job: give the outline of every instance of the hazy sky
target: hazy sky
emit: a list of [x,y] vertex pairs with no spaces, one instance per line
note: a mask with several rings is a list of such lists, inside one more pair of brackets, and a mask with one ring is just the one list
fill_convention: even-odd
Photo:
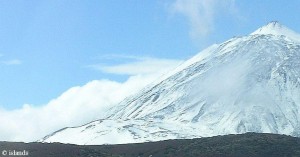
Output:
[[0,0],[0,124],[0,140],[27,141],[37,140],[52,132],[67,126],[81,125],[104,115],[106,110],[151,82],[208,46],[215,43],[220,43],[234,36],[246,35],[271,21],[276,20],[300,33],[300,0],[285,1],[279,0],[160,0],[50,0]]

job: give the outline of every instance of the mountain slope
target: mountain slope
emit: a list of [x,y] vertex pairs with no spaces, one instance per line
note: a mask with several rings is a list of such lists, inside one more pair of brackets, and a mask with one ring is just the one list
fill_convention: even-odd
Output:
[[46,137],[41,141],[48,142],[56,141],[83,144],[120,143],[126,143],[150,141],[169,139],[203,137],[218,135],[252,132],[285,134],[296,136],[300,136],[300,44],[298,39],[299,35],[276,22],[272,22],[247,36],[233,38],[221,44],[210,47],[184,63],[176,69],[160,79],[151,86],[146,87],[138,94],[128,98],[110,110],[103,120],[93,122],[80,127],[67,128]]

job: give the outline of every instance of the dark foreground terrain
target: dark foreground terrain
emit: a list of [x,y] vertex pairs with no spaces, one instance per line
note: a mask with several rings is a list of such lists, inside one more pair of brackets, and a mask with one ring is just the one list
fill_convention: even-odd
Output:
[[[0,156],[14,156],[8,154],[19,153],[17,156],[44,157],[139,157],[197,157],[300,157],[300,138],[298,138],[282,135],[269,134],[247,133],[248,134],[219,136],[214,137],[188,140],[172,140],[139,144],[110,145],[90,146],[84,146],[55,143],[50,144],[36,143],[24,143],[4,142],[0,142],[0,149],[1,153]],[[24,150],[27,151],[28,155],[24,154]]]

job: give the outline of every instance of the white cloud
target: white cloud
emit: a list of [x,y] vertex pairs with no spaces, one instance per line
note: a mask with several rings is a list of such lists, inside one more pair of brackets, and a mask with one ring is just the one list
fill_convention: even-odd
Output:
[[11,59],[13,60],[2,61],[3,64],[8,65],[18,65],[22,64],[22,61],[18,59]]
[[[7,65],[18,65],[22,64],[22,61],[18,59],[8,59],[10,60],[6,59],[1,59],[0,62],[0,64]],[[3,58],[4,56],[5,55],[0,53],[0,58]]]
[[[81,125],[90,121],[101,118],[105,115],[105,111],[122,100],[126,97],[135,93],[139,90],[159,77],[164,68],[165,69],[176,66],[178,62],[165,59],[145,59],[144,62],[137,62],[127,63],[123,68],[120,64],[116,69],[107,70],[107,72],[121,73],[132,74],[126,82],[119,82],[108,80],[98,80],[92,81],[83,86],[73,87],[65,92],[57,98],[50,101],[49,103],[42,106],[24,105],[22,108],[10,111],[4,109],[0,109],[0,141],[6,140],[13,141],[25,141],[27,142],[37,140],[52,132],[67,126],[74,126]],[[132,73],[128,71],[134,70],[134,66],[138,66],[141,68]],[[153,70],[149,70],[149,66],[150,66],[158,71]]]
[[174,13],[178,13],[183,15],[188,19],[191,29],[189,34],[193,37],[202,37],[207,35],[213,31],[214,27],[214,25],[215,17],[217,13],[225,10],[228,11],[235,11],[235,0],[175,0],[175,2],[171,5],[171,9]]
[[108,54],[97,57],[97,59],[106,60],[112,60],[119,59],[117,60],[121,59],[123,60],[125,59],[140,60],[142,60],[150,57],[144,57],[131,55],[113,54],[109,53],[111,54]]
[[168,59],[164,59],[141,57],[132,57],[129,59],[134,59],[136,60],[132,62],[115,65],[91,65],[90,67],[101,71],[107,73],[125,75],[138,75],[142,74],[145,75],[149,74],[158,73],[162,74],[174,68],[174,66],[177,66],[183,62],[180,60]]

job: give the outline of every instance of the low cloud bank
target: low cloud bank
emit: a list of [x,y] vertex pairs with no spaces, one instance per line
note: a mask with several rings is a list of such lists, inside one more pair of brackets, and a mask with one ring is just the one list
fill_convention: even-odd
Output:
[[[111,80],[96,80],[89,82],[83,86],[72,87],[57,98],[53,99],[47,104],[38,106],[34,106],[26,103],[22,108],[13,110],[0,109],[0,141],[22,141],[29,142],[37,140],[52,132],[65,127],[78,126],[96,119],[103,118],[107,109],[118,103],[128,96],[137,92],[147,85],[152,82],[164,73],[177,66],[182,61],[176,60],[163,60],[151,59],[154,62],[150,64],[151,60],[147,59],[146,60],[137,62],[129,63],[122,65],[114,65],[111,67],[117,67],[116,74],[124,73],[131,74],[125,82],[119,82]],[[129,72],[138,64],[140,70],[133,73]],[[153,68],[161,67],[159,70],[148,70],[150,69],[149,65],[155,65]],[[112,70],[107,65],[104,69],[112,73],[116,69]],[[143,66],[146,71],[143,71]]]

